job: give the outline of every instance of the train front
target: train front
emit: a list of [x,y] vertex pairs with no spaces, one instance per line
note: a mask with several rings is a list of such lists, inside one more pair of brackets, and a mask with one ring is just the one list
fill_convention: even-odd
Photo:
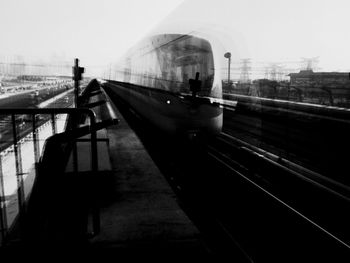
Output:
[[220,63],[215,60],[216,56],[213,48],[209,41],[205,39],[191,35],[182,35],[170,34],[168,35],[160,35],[152,38],[153,45],[161,72],[161,76],[157,76],[158,82],[154,84],[156,88],[166,91],[166,94],[173,94],[166,101],[163,113],[168,116],[170,121],[168,127],[163,126],[163,128],[168,128],[168,131],[180,134],[184,134],[190,137],[201,135],[215,135],[221,132],[223,119],[223,115],[222,108],[214,102],[222,98],[222,84],[220,76]]
[[172,134],[194,137],[204,135],[205,137],[215,135],[221,132],[223,119],[222,109],[215,101],[222,99],[222,88],[219,57],[209,41],[197,36],[186,34],[158,34],[146,38],[128,52],[122,62],[120,70],[113,70],[115,75],[108,79],[116,81],[121,85],[113,85],[117,82],[110,81],[114,91],[124,100],[140,115],[162,130]]

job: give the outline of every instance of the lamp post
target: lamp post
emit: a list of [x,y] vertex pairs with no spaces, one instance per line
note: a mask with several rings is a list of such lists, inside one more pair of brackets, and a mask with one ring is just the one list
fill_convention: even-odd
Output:
[[228,59],[228,86],[230,82],[230,70],[231,58],[231,54],[232,53],[228,52],[224,54],[224,57]]

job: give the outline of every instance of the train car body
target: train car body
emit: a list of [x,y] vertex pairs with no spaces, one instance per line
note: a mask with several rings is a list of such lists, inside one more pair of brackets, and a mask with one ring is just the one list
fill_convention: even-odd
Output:
[[[207,40],[192,35],[170,34],[162,34],[147,38],[138,45],[129,51],[120,64],[114,67],[108,82],[115,93],[129,104],[139,114],[163,130],[173,134],[186,134],[190,136],[200,134],[218,134],[222,127],[222,108],[211,101],[222,98],[222,91],[220,75],[215,69],[217,68],[212,46]],[[190,79],[198,84],[199,90],[194,94],[189,86]],[[194,80],[198,71],[200,78]]]

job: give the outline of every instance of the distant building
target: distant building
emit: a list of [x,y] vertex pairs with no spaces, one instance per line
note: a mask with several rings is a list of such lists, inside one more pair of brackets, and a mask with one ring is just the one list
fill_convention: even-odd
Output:
[[302,70],[298,73],[291,73],[288,75],[290,78],[290,85],[298,87],[306,87],[311,86],[315,87],[328,86],[329,88],[350,87],[350,82],[349,73],[339,72],[314,72],[311,70]]
[[341,72],[314,72],[311,70],[302,70],[298,73],[291,73],[288,75],[290,78],[290,89],[295,89],[300,93],[302,101],[320,104],[324,104],[328,105],[349,107],[350,99],[350,77],[349,73]]

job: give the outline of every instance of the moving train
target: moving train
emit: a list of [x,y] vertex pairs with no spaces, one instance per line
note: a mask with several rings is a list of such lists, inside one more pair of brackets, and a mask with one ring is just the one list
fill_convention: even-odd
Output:
[[128,52],[119,63],[109,70],[105,79],[108,80],[107,85],[121,98],[125,101],[139,114],[164,131],[173,134],[179,134],[191,137],[200,135],[209,136],[220,133],[223,121],[223,111],[218,102],[222,97],[222,83],[220,71],[221,60],[216,55],[215,45],[204,38],[189,34],[160,34],[147,37]]

